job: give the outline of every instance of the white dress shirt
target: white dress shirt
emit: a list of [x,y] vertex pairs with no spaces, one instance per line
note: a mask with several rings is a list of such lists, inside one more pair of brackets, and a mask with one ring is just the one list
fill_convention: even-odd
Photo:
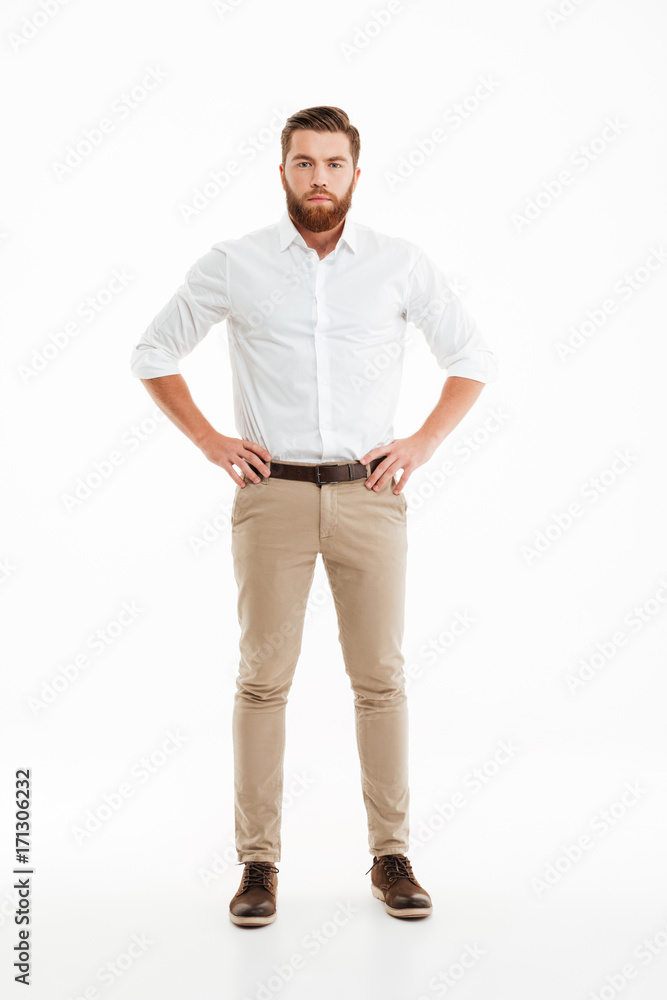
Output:
[[219,241],[187,270],[184,282],[156,315],[131,353],[131,373],[141,379],[180,373],[179,361],[193,350],[214,324],[225,320],[232,373],[235,420],[238,437],[263,445],[275,461],[310,463],[356,461],[372,448],[391,443],[401,380],[407,325],[410,321],[423,333],[439,367],[454,375],[489,383],[497,379],[497,360],[442,273],[420,247],[403,238],[384,235],[347,217],[337,245],[322,261],[306,244],[285,210],[280,221],[239,238]]

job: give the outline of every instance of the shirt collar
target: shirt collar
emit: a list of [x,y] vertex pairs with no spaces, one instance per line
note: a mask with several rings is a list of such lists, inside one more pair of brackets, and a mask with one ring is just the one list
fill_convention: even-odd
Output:
[[[294,225],[286,209],[278,224],[280,247],[281,252],[283,251],[295,241],[304,248],[307,248],[303,238]],[[357,244],[357,233],[354,221],[350,218],[348,213],[345,218],[343,230],[337,244],[334,252],[337,252],[339,244],[344,241],[352,252],[356,252]]]

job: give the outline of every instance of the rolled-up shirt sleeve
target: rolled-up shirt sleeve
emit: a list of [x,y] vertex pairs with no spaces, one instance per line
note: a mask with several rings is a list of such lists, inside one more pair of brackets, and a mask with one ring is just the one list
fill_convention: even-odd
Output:
[[228,294],[227,283],[226,252],[221,248],[212,248],[195,262],[187,272],[183,282],[171,298],[155,316],[139,340],[132,349],[130,365],[132,375],[138,378],[151,378],[180,373],[180,360],[192,352],[209,331],[213,325],[225,319],[231,310]]
[[496,356],[489,347],[476,323],[466,310],[445,276],[426,253],[420,247],[409,275],[405,315],[423,334],[440,368],[447,369],[447,375],[460,376],[484,382],[495,382],[498,377],[498,364]]

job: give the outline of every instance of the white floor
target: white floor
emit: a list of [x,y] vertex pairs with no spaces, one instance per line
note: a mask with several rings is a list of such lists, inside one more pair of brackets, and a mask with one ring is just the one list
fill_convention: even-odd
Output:
[[[153,1000],[268,1000],[273,997],[422,1000],[453,995],[461,1000],[611,1000],[622,993],[635,1000],[662,1000],[667,974],[667,912],[660,826],[652,830],[648,803],[643,817],[637,812],[565,870],[539,897],[530,880],[543,875],[551,856],[522,833],[522,824],[502,829],[492,790],[410,856],[416,876],[433,897],[434,911],[430,918],[409,921],[392,918],[370,892],[370,855],[350,845],[313,852],[315,835],[327,846],[357,827],[364,816],[357,810],[338,825],[326,823],[314,798],[285,811],[283,859],[279,862],[278,915],[273,925],[250,929],[235,927],[228,918],[228,904],[241,879],[228,842],[207,853],[194,833],[188,846],[181,827],[147,847],[139,828],[134,852],[129,825],[115,844],[90,843],[89,859],[76,865],[43,865],[34,887],[33,982],[30,996],[42,1000]],[[8,969],[14,928],[7,918],[0,929],[2,963]],[[343,807],[342,788],[329,788],[331,815]],[[121,819],[107,830],[107,838],[117,837]],[[555,835],[552,846],[568,846],[566,840]],[[317,824],[307,823],[308,813],[316,813]]]

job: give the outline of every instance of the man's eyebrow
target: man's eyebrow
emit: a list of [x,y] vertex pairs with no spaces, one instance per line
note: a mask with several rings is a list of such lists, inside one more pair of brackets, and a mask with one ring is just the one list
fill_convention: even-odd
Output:
[[[335,161],[342,161],[347,162],[347,157],[340,155],[326,158],[325,159],[326,162]],[[312,160],[313,157],[303,154],[296,153],[292,155],[291,159],[301,159]]]

